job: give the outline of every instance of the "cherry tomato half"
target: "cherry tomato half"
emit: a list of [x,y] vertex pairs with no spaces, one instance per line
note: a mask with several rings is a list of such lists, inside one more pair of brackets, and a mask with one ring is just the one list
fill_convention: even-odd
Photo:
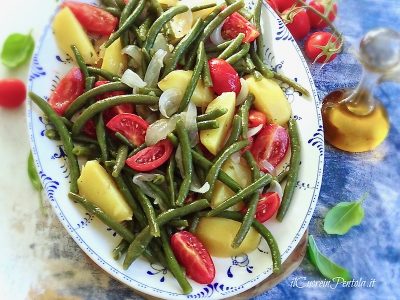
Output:
[[288,9],[283,12],[281,16],[285,24],[293,36],[296,40],[300,40],[307,36],[310,31],[310,22],[306,10],[302,8],[296,8],[294,9]]
[[189,232],[185,231],[180,231],[171,236],[171,247],[178,261],[184,268],[188,277],[201,284],[209,284],[215,279],[215,266],[207,250],[198,238]]
[[280,12],[282,12],[294,6],[297,2],[297,0],[273,0],[279,11]]
[[140,146],[144,143],[145,139],[146,132],[148,127],[148,123],[139,116],[133,114],[125,113],[117,115],[110,120],[106,125],[107,128],[115,132],[119,132],[124,136],[136,146]]
[[[314,0],[309,3],[310,6],[318,11],[323,14],[326,15],[326,9],[330,9],[328,17],[328,18],[332,23],[335,19],[337,14],[337,5],[336,3],[332,3],[332,0]],[[309,17],[311,27],[317,29],[323,29],[329,25],[319,16],[315,13],[310,10],[306,10]]]
[[237,37],[239,33],[245,34],[243,41],[243,43],[250,43],[254,41],[260,34],[257,30],[255,26],[248,21],[248,20],[238,13],[235,12],[227,18],[222,28],[222,36],[228,40],[233,39]]
[[26,98],[26,88],[25,83],[18,79],[2,79],[0,82],[0,106],[6,108],[16,108],[24,102]]
[[266,0],[267,4],[276,12],[280,12],[279,11],[278,7],[275,1],[277,0]]
[[[280,205],[280,198],[277,192],[269,192],[261,195],[256,209],[255,218],[261,223],[263,223],[270,219],[276,212],[278,209]],[[248,211],[246,207],[242,212],[244,213]]]
[[215,58],[209,60],[209,64],[210,72],[213,84],[213,89],[216,94],[220,95],[225,92],[235,92],[237,96],[240,92],[241,88],[240,78],[238,74],[234,68],[228,63],[224,60]]
[[83,3],[79,3],[71,1],[67,1],[62,4],[62,7],[68,7],[72,12],[82,26],[88,33],[96,35],[109,36],[115,29],[118,23],[118,19],[108,12],[103,10],[96,6]]
[[61,80],[54,91],[50,97],[49,102],[51,106],[58,114],[62,116],[71,103],[79,96],[84,92],[85,83],[83,75],[81,71],[78,67],[73,67]]
[[287,130],[281,126],[274,124],[268,124],[260,131],[255,140],[251,148],[251,151],[260,168],[263,172],[267,172],[266,164],[268,163],[275,167],[282,161],[285,156],[289,146],[289,136]]
[[321,63],[326,63],[331,61],[335,59],[339,50],[339,44],[335,36],[328,32],[315,32],[307,38],[304,48],[307,56],[311,61]]
[[171,155],[173,150],[173,145],[169,140],[165,139],[152,146],[146,148],[140,151],[136,154],[126,160],[126,164],[131,168],[136,171],[145,172],[153,170],[159,167],[167,161]]
[[250,110],[248,119],[250,128],[260,126],[258,125],[263,125],[267,124],[267,118],[265,114],[256,110]]

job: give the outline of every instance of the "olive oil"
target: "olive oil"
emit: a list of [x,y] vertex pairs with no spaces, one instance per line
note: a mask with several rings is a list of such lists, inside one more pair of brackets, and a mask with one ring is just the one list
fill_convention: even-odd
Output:
[[[323,101],[322,110],[322,114],[324,126],[325,138],[328,143],[337,148],[349,152],[363,152],[373,150],[383,142],[389,133],[390,125],[387,113],[385,109],[379,101],[373,101],[374,105],[368,107],[363,104],[372,102],[354,101],[342,101],[352,92],[347,90],[337,90],[328,95]],[[367,89],[357,92],[357,96],[364,99],[372,97]]]

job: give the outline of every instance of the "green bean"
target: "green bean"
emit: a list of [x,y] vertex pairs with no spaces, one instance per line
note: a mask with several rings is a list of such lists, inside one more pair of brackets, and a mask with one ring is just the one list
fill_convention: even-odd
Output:
[[[278,245],[275,239],[269,230],[262,224],[255,219],[254,218],[252,225],[255,230],[260,234],[267,243],[270,249],[272,258],[273,266],[273,273],[279,273],[281,270],[281,256]],[[221,217],[238,221],[242,220],[243,216],[241,213],[237,212],[230,211],[226,211],[219,214],[219,217]]]
[[188,50],[188,49],[196,39],[199,35],[201,33],[201,29],[203,25],[203,21],[200,19],[196,21],[196,22],[189,33],[180,41],[173,51],[170,58],[168,60],[164,69],[163,76],[164,77],[174,70],[175,70],[180,60]]
[[[146,2],[146,0],[139,0],[136,7],[134,9],[130,15],[124,20],[123,19],[125,8],[124,10],[121,15],[119,29],[113,33],[111,35],[107,42],[105,43],[105,47],[107,48],[114,42],[124,33],[126,32],[139,16],[140,16],[144,9]],[[129,7],[132,1],[124,8]]]
[[[223,148],[219,151],[220,154],[224,153],[230,146],[238,141],[240,136],[242,132],[242,119],[239,115],[235,115],[233,120],[231,133]],[[215,158],[217,159],[219,156],[219,155]]]
[[178,228],[185,228],[189,226],[189,222],[186,220],[172,220],[172,221],[168,223],[168,225]]
[[191,10],[192,12],[196,12],[198,11],[207,9],[215,7],[218,4],[214,3],[208,3],[210,4],[205,4],[197,6],[192,7]]
[[264,56],[263,49],[263,44],[262,46],[263,39],[261,23],[261,12],[263,0],[257,0],[257,2],[255,8],[254,17],[254,21],[256,28],[259,33],[259,35],[256,40],[257,42],[257,52],[259,57],[263,57]]
[[154,208],[151,203],[149,199],[141,190],[137,185],[130,181],[128,183],[131,190],[140,204],[145,214],[150,227],[150,232],[152,236],[156,237],[160,236],[159,226],[156,222],[156,216]]
[[138,36],[142,42],[145,42],[150,27],[154,20],[152,18],[148,18],[139,26],[138,31]]
[[103,9],[111,14],[116,17],[120,17],[121,16],[121,12],[119,8],[113,7],[104,7]]
[[192,288],[175,257],[170,245],[169,238],[164,228],[162,228],[161,231],[161,237],[162,245],[164,252],[166,256],[168,268],[169,268],[181,287],[184,294],[189,294],[192,292]]
[[206,87],[213,87],[213,83],[212,79],[208,62],[208,58],[207,54],[205,54],[204,65],[203,64],[202,76],[203,82]]
[[245,60],[246,66],[247,66],[249,70],[254,70],[255,68],[255,66],[249,54],[247,54],[245,58]]
[[227,108],[218,108],[202,115],[200,115],[196,118],[197,122],[201,122],[214,120],[226,114],[228,110]]
[[72,138],[74,142],[89,144],[93,144],[98,145],[98,141],[89,137],[88,137],[84,135],[77,135]]
[[92,74],[100,76],[109,81],[119,81],[120,79],[118,76],[110,72],[103,69],[98,68],[90,66],[87,67],[89,74]]
[[74,193],[70,192],[69,195],[70,199],[77,202],[86,209],[89,213],[93,214],[101,221],[117,233],[126,240],[130,242],[134,240],[134,236],[132,232],[131,232],[124,226],[120,223],[116,221],[99,207],[94,204],[88,200]]
[[130,153],[129,153],[128,157],[131,157],[135,155],[139,152],[147,147],[147,145],[145,144],[143,144],[141,145],[135,149]]
[[107,7],[111,7],[118,8],[118,6],[116,2],[114,1],[116,0],[102,0],[100,1],[103,6]]
[[148,186],[156,197],[156,202],[157,200],[158,204],[162,211],[166,211],[168,209],[172,207],[172,206],[169,205],[169,200],[167,194],[158,186],[152,182],[146,182],[145,184]]
[[[159,17],[164,13],[164,11],[159,1],[157,0],[150,0],[150,5],[153,9],[156,16]],[[170,24],[168,21],[163,27],[166,34],[167,35],[171,37],[174,35]],[[154,22],[153,20],[152,24]]]
[[139,88],[138,91],[139,94],[147,94],[154,93],[154,95],[158,96],[158,97],[162,95],[163,91],[161,89],[157,88],[143,87],[145,88]]
[[104,162],[108,160],[108,147],[106,137],[106,133],[102,114],[97,115],[96,126],[96,134],[99,145],[100,148],[102,161]]
[[60,140],[60,137],[58,133],[55,129],[48,129],[45,131],[45,135],[48,139],[53,140],[58,140],[56,141]]
[[164,175],[160,174],[156,174],[153,180],[152,179],[152,183],[156,184],[157,185],[163,185],[161,184],[165,183],[166,179]]
[[169,160],[166,177],[167,181],[169,196],[170,203],[171,207],[174,207],[175,205],[175,196],[174,177],[175,169],[176,165],[174,157],[172,155]]
[[[231,246],[234,248],[238,248],[240,246],[247,235],[252,225],[256,211],[259,198],[259,193],[257,190],[251,197],[248,204],[248,208],[243,218],[242,223],[233,241]],[[248,165],[250,167],[252,174],[252,180],[255,181],[259,179],[260,175],[260,171],[256,161],[250,151],[246,151],[244,155]]]
[[199,215],[195,215],[192,219],[192,221],[189,228],[189,232],[194,233],[195,233],[198,225],[200,221],[200,217]]
[[246,43],[241,47],[240,51],[226,59],[226,63],[227,62],[232,65],[236,63],[245,57],[248,53],[250,49],[250,45],[249,43]]
[[168,22],[175,16],[181,13],[188,11],[188,7],[183,5],[178,5],[180,6],[176,6],[169,9],[160,16],[153,24],[150,28],[148,34],[148,36],[146,40],[144,45],[144,49],[148,51],[152,48],[155,40],[158,34],[161,30],[164,25]]
[[242,44],[243,38],[244,40],[245,34],[243,33],[239,33],[235,39],[230,44],[218,57],[220,59],[224,59],[224,60],[233,55],[239,48]]
[[204,197],[210,201],[211,199],[218,176],[223,164],[225,163],[225,161],[229,159],[232,154],[238,152],[249,144],[247,140],[243,141],[241,141],[234,144],[227,148],[225,152],[221,154],[219,158],[215,161],[214,165],[210,168],[209,172],[206,178],[206,180],[209,184],[210,185],[210,189],[204,195]]
[[277,214],[277,220],[281,222],[287,212],[291,202],[297,182],[300,166],[301,153],[300,152],[301,149],[299,135],[296,120],[291,118],[288,124],[288,129],[290,138],[291,152],[290,165],[289,172],[287,176],[287,183],[285,187],[283,198]]
[[262,80],[263,76],[262,75],[259,71],[255,70],[254,70],[252,74],[254,77],[256,81],[258,81]]
[[227,41],[222,43],[218,45],[207,45],[206,49],[207,51],[208,52],[219,52],[224,50],[230,46],[233,42],[235,40],[229,40]]
[[125,162],[127,158],[128,152],[128,146],[124,145],[120,146],[117,153],[116,162],[113,169],[112,175],[114,178],[120,175],[120,174],[122,170],[125,165]]
[[282,74],[273,71],[274,78],[283,82],[287,84],[293,88],[295,90],[303,94],[308,97],[310,94],[308,90],[295,81]]
[[94,87],[96,81],[96,77],[94,76],[90,76],[85,79],[85,92],[86,92],[90,90]]
[[125,8],[126,4],[124,0],[115,0],[115,2],[120,10],[123,10]]
[[199,131],[202,130],[206,130],[215,129],[219,128],[219,123],[215,120],[208,120],[210,121],[206,121],[198,122],[197,125]]
[[201,42],[198,49],[197,54],[197,59],[193,74],[189,84],[186,89],[182,99],[179,106],[178,111],[179,113],[184,111],[187,107],[190,101],[202,74],[202,70],[204,65],[205,55],[204,43],[202,42]]
[[88,103],[88,101],[92,98],[103,94],[108,92],[117,91],[126,91],[131,90],[131,88],[123,83],[119,82],[110,82],[87,91],[81,95],[69,106],[64,115],[69,119],[77,112]]
[[67,128],[61,119],[55,111],[51,107],[48,102],[32,92],[29,92],[29,97],[43,112],[54,126],[58,133],[64,146],[64,151],[67,157],[70,173],[70,181],[71,179],[70,188],[70,192],[78,192],[77,180],[79,176],[80,172],[78,163],[76,157],[73,153],[73,144],[71,136]]
[[242,137],[245,139],[247,139],[248,131],[248,123],[249,111],[251,107],[254,100],[254,96],[251,94],[249,94],[245,101],[242,105],[239,110],[239,115],[241,116],[242,120]]
[[131,14],[132,14],[135,8],[137,7],[138,3],[139,0],[130,0],[127,4],[122,11],[121,16],[119,22],[119,27],[123,26],[123,25]]
[[127,139],[124,135],[119,132],[116,132],[114,135],[115,137],[125,145],[132,149],[135,149],[136,147],[132,142]]
[[274,180],[280,183],[286,179],[289,173],[289,170],[285,170],[283,171],[274,178]]
[[72,128],[72,134],[77,135],[81,130],[86,122],[97,114],[109,108],[117,105],[130,103],[134,104],[138,104],[153,105],[158,103],[158,97],[151,96],[145,95],[122,95],[120,96],[116,96],[104,99],[93,104],[83,111],[81,115],[77,118]]
[[73,149],[73,154],[79,157],[80,156],[88,157],[95,156],[97,152],[97,148],[94,144],[88,146],[76,145],[75,145]]
[[[172,220],[181,217],[194,213],[209,207],[209,203],[206,199],[202,199],[193,202],[185,206],[170,210],[159,215],[156,220],[158,225],[162,226]],[[153,238],[150,232],[150,227],[148,226],[139,233],[135,239],[130,245],[126,256],[123,264],[123,268],[126,269],[142,254],[144,250]]]
[[71,48],[75,58],[75,60],[77,63],[83,75],[84,80],[89,77],[89,73],[87,67],[87,66],[80,52],[76,46],[72,44]]
[[112,255],[115,260],[119,260],[126,251],[128,250],[129,246],[129,242],[125,241],[127,240],[122,239],[120,243],[113,249],[112,254]]
[[210,211],[207,215],[208,216],[215,216],[222,212],[223,211],[242,201],[251,195],[259,189],[264,187],[269,184],[272,180],[272,176],[269,174],[265,174],[257,180],[250,185],[243,189],[239,192],[230,198],[226,200]]
[[[239,13],[248,20],[249,20],[254,16],[245,8],[243,8],[239,10]],[[233,4],[234,2],[235,4],[235,0],[226,0],[226,3],[229,5]]]
[[192,158],[191,147],[188,134],[183,121],[180,117],[176,124],[176,130],[181,147],[182,155],[182,160],[183,168],[185,173],[184,175],[183,182],[180,187],[176,201],[176,206],[182,206],[189,192],[189,190],[192,180],[192,168],[193,170]]

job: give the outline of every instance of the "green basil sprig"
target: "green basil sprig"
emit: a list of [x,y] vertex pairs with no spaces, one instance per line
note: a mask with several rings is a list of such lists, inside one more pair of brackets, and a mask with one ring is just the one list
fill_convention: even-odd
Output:
[[8,68],[13,69],[18,67],[24,64],[29,60],[32,55],[34,48],[34,40],[31,34],[26,35],[18,33],[15,33],[8,36],[4,43],[3,48],[1,52],[1,60],[3,64]]

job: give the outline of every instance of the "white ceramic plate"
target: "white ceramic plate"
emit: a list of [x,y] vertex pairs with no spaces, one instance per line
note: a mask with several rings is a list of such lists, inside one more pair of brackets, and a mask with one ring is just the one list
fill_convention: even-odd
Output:
[[[241,256],[223,259],[214,259],[217,273],[214,283],[207,285],[201,285],[191,281],[194,292],[190,295],[182,295],[179,285],[169,272],[157,265],[150,265],[144,260],[138,259],[129,270],[123,270],[121,261],[115,261],[111,255],[111,250],[121,240],[116,234],[91,215],[69,200],[67,196],[69,185],[69,171],[62,145],[58,142],[51,141],[44,136],[45,129],[49,126],[44,120],[42,112],[29,101],[26,109],[31,144],[35,160],[46,194],[58,217],[69,233],[89,257],[112,276],[138,291],[161,298],[173,299],[198,298],[208,298],[217,299],[232,296],[249,289],[267,278],[272,273],[272,261],[268,247],[263,240],[255,251]],[[311,219],[318,198],[322,177],[324,154],[322,123],[316,90],[309,70],[300,50],[285,26],[276,14],[269,7],[264,6],[262,16],[265,42],[266,46],[265,61],[278,71],[296,80],[311,92],[311,99],[305,99],[286,84],[282,86],[292,106],[294,116],[298,121],[301,138],[302,153],[299,179],[292,204],[283,222],[269,221],[265,224],[276,237],[284,262],[299,242]],[[42,97],[47,98],[65,73],[72,67],[69,59],[57,49],[51,27],[50,22],[36,48],[29,76],[29,89]],[[256,1],[250,0],[246,2],[250,8],[254,7]]]

